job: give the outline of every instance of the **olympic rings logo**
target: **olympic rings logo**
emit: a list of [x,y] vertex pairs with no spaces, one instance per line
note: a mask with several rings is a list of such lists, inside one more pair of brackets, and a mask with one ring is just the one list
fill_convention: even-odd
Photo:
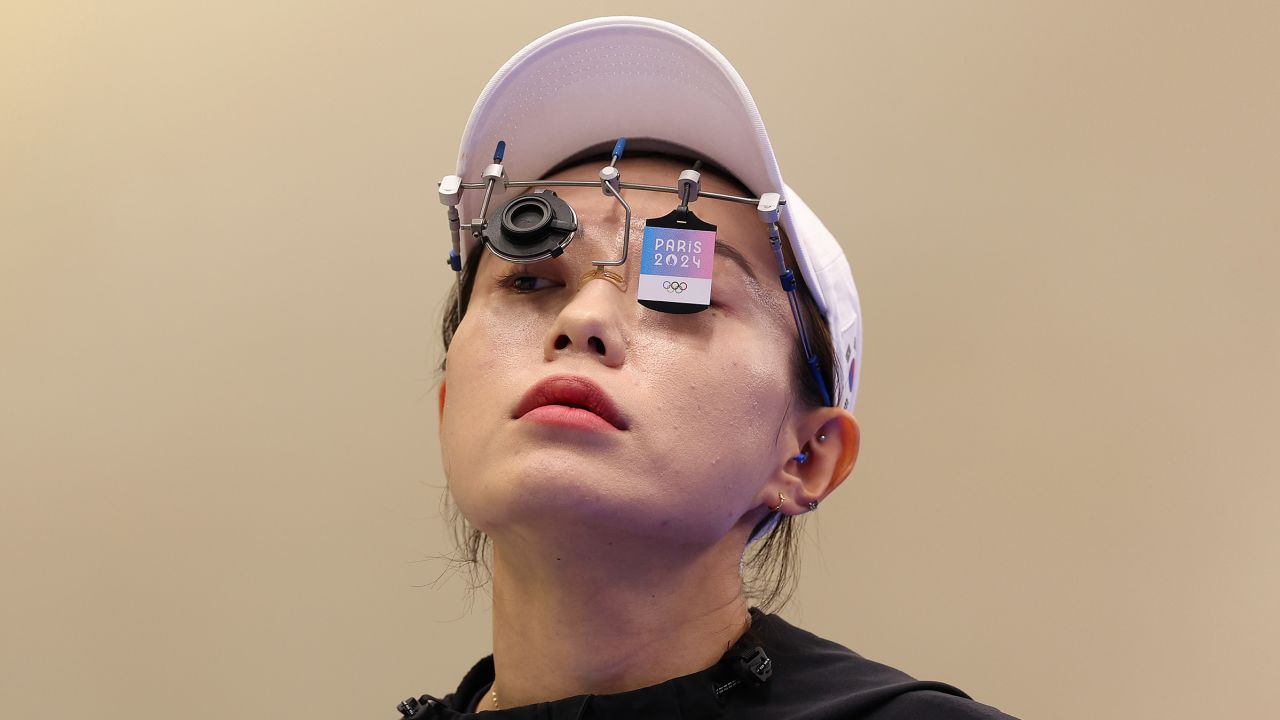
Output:
[[687,283],[680,281],[664,281],[662,286],[666,290],[672,293],[679,294],[683,292],[687,289]]

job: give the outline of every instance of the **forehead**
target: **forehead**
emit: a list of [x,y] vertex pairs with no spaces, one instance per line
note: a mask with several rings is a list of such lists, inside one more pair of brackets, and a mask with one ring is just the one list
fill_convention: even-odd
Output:
[[[767,232],[763,223],[759,221],[754,205],[706,198],[701,198],[691,203],[690,207],[699,217],[724,229],[721,234],[758,236],[767,243]],[[617,164],[622,182],[675,187],[681,171],[691,168],[692,163],[669,157],[643,156],[622,159]],[[597,187],[561,187],[552,189],[572,204],[576,211],[599,212],[611,218],[615,209],[620,222],[624,214],[618,201]],[[633,210],[633,223],[667,214],[679,204],[679,196],[673,193],[623,189],[621,193]],[[751,192],[716,171],[704,168],[699,171],[701,191],[752,197]],[[598,181],[600,169],[609,163],[602,159],[587,162],[558,171],[544,179]],[[647,210],[637,218],[637,205]]]

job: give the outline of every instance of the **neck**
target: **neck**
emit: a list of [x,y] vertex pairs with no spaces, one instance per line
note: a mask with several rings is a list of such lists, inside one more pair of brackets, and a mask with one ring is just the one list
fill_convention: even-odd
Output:
[[[751,625],[738,571],[741,550],[729,542],[696,551],[666,548],[666,552],[655,552],[652,543],[641,543],[632,553],[618,547],[624,543],[582,542],[547,548],[525,537],[518,543],[504,544],[495,540],[493,586],[493,637],[497,700],[505,708],[585,694],[608,694],[641,688],[711,667]],[[492,692],[484,703],[493,706]]]

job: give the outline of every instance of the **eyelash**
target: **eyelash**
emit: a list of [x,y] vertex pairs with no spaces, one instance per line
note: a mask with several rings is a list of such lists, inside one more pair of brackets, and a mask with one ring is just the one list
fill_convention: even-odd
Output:
[[511,291],[518,294],[530,294],[539,289],[547,289],[545,288],[538,288],[523,290],[516,287],[516,281],[525,278],[530,278],[536,280],[541,279],[548,280],[539,276],[530,275],[526,272],[517,269],[505,274],[496,281],[497,286]]
[[[532,275],[520,270],[514,270],[503,275],[497,279],[496,284],[499,288],[507,289],[516,294],[531,294],[539,289],[547,289],[545,288],[538,288],[526,290],[522,290],[515,287],[516,281],[525,278],[530,278],[536,280],[541,279],[548,280],[540,276]],[[715,297],[712,297],[709,306],[718,308],[722,305],[717,302]]]

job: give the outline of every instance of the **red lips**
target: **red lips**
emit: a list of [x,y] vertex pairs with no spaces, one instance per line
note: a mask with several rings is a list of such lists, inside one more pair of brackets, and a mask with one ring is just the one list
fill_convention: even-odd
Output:
[[619,430],[627,430],[628,423],[606,392],[594,382],[582,376],[570,375],[554,375],[539,381],[526,392],[513,413],[513,418],[518,419],[534,409],[546,406],[556,405],[582,409],[597,415]]

